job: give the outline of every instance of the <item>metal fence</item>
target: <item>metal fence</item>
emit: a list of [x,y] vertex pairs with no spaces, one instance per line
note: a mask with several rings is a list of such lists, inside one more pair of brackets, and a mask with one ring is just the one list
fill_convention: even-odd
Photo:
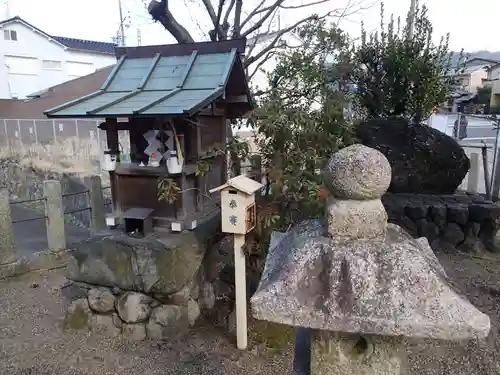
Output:
[[[47,214],[47,197],[45,196],[40,198],[10,201],[11,215],[15,244],[18,255],[24,256],[28,256],[35,252],[42,251],[47,249],[47,234],[46,223],[49,218]],[[69,193],[64,193],[59,196],[62,200],[64,220],[67,226],[66,231],[67,242],[69,246],[86,238],[90,235],[91,221],[91,208],[90,189]],[[111,199],[109,197],[104,199],[105,209],[109,212],[111,209]],[[108,186],[101,188],[104,196],[107,196],[105,192],[111,188]]]
[[[98,159],[107,145],[106,132],[99,129],[98,125],[104,121],[100,119],[0,119],[0,143],[3,150],[17,155],[21,154],[37,158],[43,158],[50,154],[56,155],[67,154],[82,159]],[[129,143],[127,132],[119,131],[120,144],[125,145]]]
[[98,146],[106,144],[105,132],[98,129],[98,126],[103,120],[75,119],[63,119],[59,120],[41,119],[4,119],[0,121],[0,137],[3,141],[4,146],[11,147],[15,147],[19,144],[26,147],[30,147],[36,145],[42,146],[52,144],[70,139],[82,142],[89,141],[95,142]]

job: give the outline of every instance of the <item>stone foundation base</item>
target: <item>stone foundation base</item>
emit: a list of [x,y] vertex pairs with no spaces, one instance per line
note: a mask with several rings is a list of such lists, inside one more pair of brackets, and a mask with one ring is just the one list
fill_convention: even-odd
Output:
[[402,373],[404,357],[404,348],[401,342],[397,339],[387,337],[350,335],[337,333],[319,332],[312,343],[311,354],[311,375],[399,375]]
[[426,237],[434,250],[439,250],[447,252],[456,252],[457,249],[465,253],[500,252],[500,247],[496,239],[496,235],[500,226],[500,205],[486,200],[480,196],[464,194],[446,195],[412,194],[387,194],[383,196],[382,201],[386,209],[389,221],[402,227],[415,237]]
[[126,339],[133,341],[140,341],[148,338],[156,340],[166,339],[174,333],[181,333],[186,331],[190,326],[194,325],[200,314],[200,308],[189,289],[185,289],[167,298],[163,302],[150,296],[136,292],[112,290],[104,287],[85,289],[85,285],[79,285],[79,291],[86,295],[73,301],[68,308],[65,324],[68,329],[89,329],[99,334],[111,337],[115,337],[121,335]]

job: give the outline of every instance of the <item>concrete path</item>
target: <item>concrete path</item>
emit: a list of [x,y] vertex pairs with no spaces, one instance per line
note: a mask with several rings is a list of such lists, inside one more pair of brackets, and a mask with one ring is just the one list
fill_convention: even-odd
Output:
[[[13,226],[16,248],[18,256],[28,257],[34,253],[47,250],[48,248],[46,226],[46,218],[40,218],[42,219],[15,223],[16,221],[25,220],[32,218],[38,218],[44,215],[36,210],[23,207],[19,204],[15,204],[11,206],[12,219],[14,223]],[[72,245],[89,237],[90,233],[87,229],[78,227],[74,225],[67,224],[65,228],[67,241],[68,245]]]

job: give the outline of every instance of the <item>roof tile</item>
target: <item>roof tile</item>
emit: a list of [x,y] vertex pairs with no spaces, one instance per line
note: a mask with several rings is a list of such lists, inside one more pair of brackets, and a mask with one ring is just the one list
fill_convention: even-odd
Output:
[[[196,43],[191,46],[193,50],[190,55],[174,56],[170,55],[162,56],[158,52],[154,57],[140,58],[134,58],[123,55],[103,87],[90,97],[84,97],[45,111],[48,117],[117,117],[139,115],[182,115],[187,113],[194,114],[224,94],[233,70],[241,74],[233,76],[232,83],[240,87],[246,87],[245,92],[249,96],[248,88],[241,61],[236,46],[240,44],[244,45],[244,40],[228,45],[225,52],[208,53],[200,53],[196,48]],[[206,46],[200,42],[199,47]]]
[[106,42],[95,41],[71,38],[65,37],[53,36],[49,34],[29,23],[20,17],[16,16],[11,18],[0,21],[0,26],[6,25],[10,23],[14,23],[16,22],[24,24],[30,27],[35,30],[39,33],[51,38],[69,48],[84,51],[97,53],[101,53],[114,54],[117,44]]
[[94,41],[64,37],[57,36],[53,36],[54,39],[69,48],[84,51],[103,53],[114,54],[115,52],[115,48],[117,45],[113,43]]

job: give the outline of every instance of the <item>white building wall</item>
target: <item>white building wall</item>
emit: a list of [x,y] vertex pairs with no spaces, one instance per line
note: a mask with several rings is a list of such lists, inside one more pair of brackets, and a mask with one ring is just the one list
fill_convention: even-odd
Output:
[[[114,64],[116,60],[114,56],[109,54],[102,54],[69,50],[54,40],[48,38],[37,31],[18,22],[0,26],[0,99],[7,99],[15,97],[23,98],[30,94],[95,71],[97,69]],[[16,40],[6,40],[6,33],[12,35],[11,31],[15,32]]]

